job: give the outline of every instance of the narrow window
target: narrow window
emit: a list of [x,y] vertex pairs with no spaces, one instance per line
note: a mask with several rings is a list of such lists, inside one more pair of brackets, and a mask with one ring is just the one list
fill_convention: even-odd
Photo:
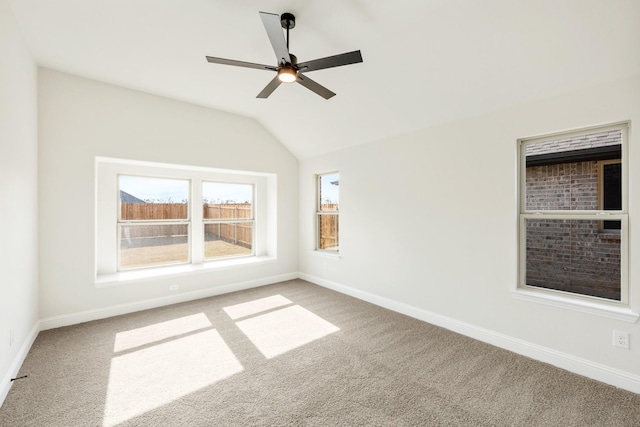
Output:
[[189,237],[190,228],[189,215],[189,180],[119,175],[119,207],[118,230],[119,248],[118,265],[120,270],[190,262]]
[[325,174],[317,175],[317,211],[316,215],[317,233],[317,242],[316,249],[321,250],[339,252],[339,172],[334,172]]
[[254,185],[213,182],[203,182],[203,211],[204,233],[204,260],[210,260],[228,257],[248,256],[253,255],[254,223]]
[[521,167],[520,230],[520,286],[588,298],[597,298],[628,304],[627,257],[627,235],[626,186],[623,160],[627,135],[627,125],[625,124],[520,141]]

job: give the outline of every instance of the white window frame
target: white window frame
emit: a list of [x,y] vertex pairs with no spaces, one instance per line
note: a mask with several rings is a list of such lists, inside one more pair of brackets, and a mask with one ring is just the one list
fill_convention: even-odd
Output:
[[315,199],[316,201],[315,228],[315,251],[326,254],[339,254],[340,243],[339,230],[338,228],[337,235],[338,244],[337,249],[321,249],[320,220],[321,216],[328,215],[336,216],[339,224],[339,208],[334,211],[322,211],[321,206],[322,202],[321,197],[321,178],[326,175],[339,174],[341,173],[337,170],[321,173],[315,175],[316,193]]
[[[586,128],[573,131],[555,133],[518,139],[519,171],[518,175],[519,183],[518,258],[518,278],[514,296],[524,299],[601,315],[621,320],[633,322],[638,319],[638,314],[633,312],[630,306],[629,259],[628,200],[628,144],[629,122],[621,122],[613,124]],[[601,209],[589,210],[526,210],[526,146],[533,143],[538,143],[607,131],[621,130],[622,194],[622,209],[618,211],[606,211]],[[621,220],[620,236],[621,266],[620,288],[622,297],[619,301],[526,285],[526,219],[589,220]]]
[[[274,262],[277,258],[277,175],[270,173],[231,170],[131,160],[102,157],[95,157],[95,193],[96,197],[95,226],[95,286],[100,288],[120,285],[135,281],[142,281],[156,277],[205,272],[222,268],[240,268],[248,264],[267,262]],[[189,232],[190,262],[186,264],[176,264],[130,269],[119,271],[119,241],[118,230],[120,201],[118,175],[127,175],[190,180],[189,211],[190,228]],[[202,182],[217,182],[253,185],[253,221],[252,254],[204,260],[204,231]]]

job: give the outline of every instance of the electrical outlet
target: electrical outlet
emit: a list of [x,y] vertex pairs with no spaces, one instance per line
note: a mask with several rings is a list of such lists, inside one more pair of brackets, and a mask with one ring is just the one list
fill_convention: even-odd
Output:
[[179,290],[180,286],[181,285],[170,285],[169,288],[170,291],[175,291]]
[[629,349],[629,333],[627,332],[613,330],[613,345],[620,348]]

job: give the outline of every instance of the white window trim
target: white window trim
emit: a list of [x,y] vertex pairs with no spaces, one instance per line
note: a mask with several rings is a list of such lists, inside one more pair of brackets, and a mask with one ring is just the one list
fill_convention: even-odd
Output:
[[227,258],[216,261],[208,262],[201,264],[184,264],[124,271],[111,274],[106,274],[98,275],[95,280],[95,288],[105,288],[149,281],[160,278],[175,277],[180,277],[197,274],[205,274],[229,269],[244,268],[254,265],[261,265],[276,262],[278,258],[271,256],[254,256],[256,257]]
[[[277,176],[273,174],[219,169],[139,161],[101,157],[96,157],[95,168],[95,193],[96,197],[95,230],[95,287],[105,287],[179,274],[203,273],[221,269],[233,268],[277,260],[277,220],[274,216],[276,212],[277,190]],[[119,206],[118,187],[118,175],[137,175],[155,177],[185,179],[191,180],[189,206],[189,217],[191,222],[190,239],[191,263],[118,271],[118,210]],[[237,183],[254,185],[253,254],[249,256],[216,259],[204,261],[204,225],[202,207],[199,203],[202,192],[202,181]]]
[[[628,207],[628,121],[608,125],[591,127],[578,130],[548,134],[540,136],[518,139],[519,170],[518,175],[519,184],[518,211],[518,278],[513,294],[516,298],[560,307],[630,322],[636,322],[640,316],[630,305],[629,256]],[[618,211],[592,210],[588,211],[578,210],[526,210],[526,165],[525,146],[530,143],[536,143],[611,130],[621,130],[622,134],[621,144],[622,154],[622,210]],[[526,247],[526,234],[525,219],[550,219],[606,220],[621,220],[621,235],[621,300],[617,301],[525,285]]]
[[328,258],[333,259],[339,259],[341,258],[341,254],[337,251],[333,251],[318,249],[311,251],[311,254],[315,256]]

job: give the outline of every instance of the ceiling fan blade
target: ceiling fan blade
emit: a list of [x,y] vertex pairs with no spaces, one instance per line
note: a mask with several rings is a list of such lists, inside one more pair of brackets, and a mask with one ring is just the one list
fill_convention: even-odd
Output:
[[330,99],[332,97],[336,95],[336,94],[309,78],[299,73],[298,74],[297,82],[312,91],[326,99]]
[[276,74],[276,77],[268,83],[268,85],[258,94],[256,98],[266,98],[270,96],[274,91],[281,83],[281,82]]
[[291,63],[291,59],[289,54],[287,44],[282,29],[281,19],[279,15],[263,12],[259,12],[262,21],[278,61],[278,65],[282,64],[282,62]]
[[228,59],[206,56],[207,62],[214,63],[226,65],[236,66],[248,68],[261,69],[272,71],[276,71],[278,69],[272,66],[247,62]]
[[350,52],[300,63],[297,66],[299,70],[306,72],[341,66],[350,64],[363,62],[360,50]]

